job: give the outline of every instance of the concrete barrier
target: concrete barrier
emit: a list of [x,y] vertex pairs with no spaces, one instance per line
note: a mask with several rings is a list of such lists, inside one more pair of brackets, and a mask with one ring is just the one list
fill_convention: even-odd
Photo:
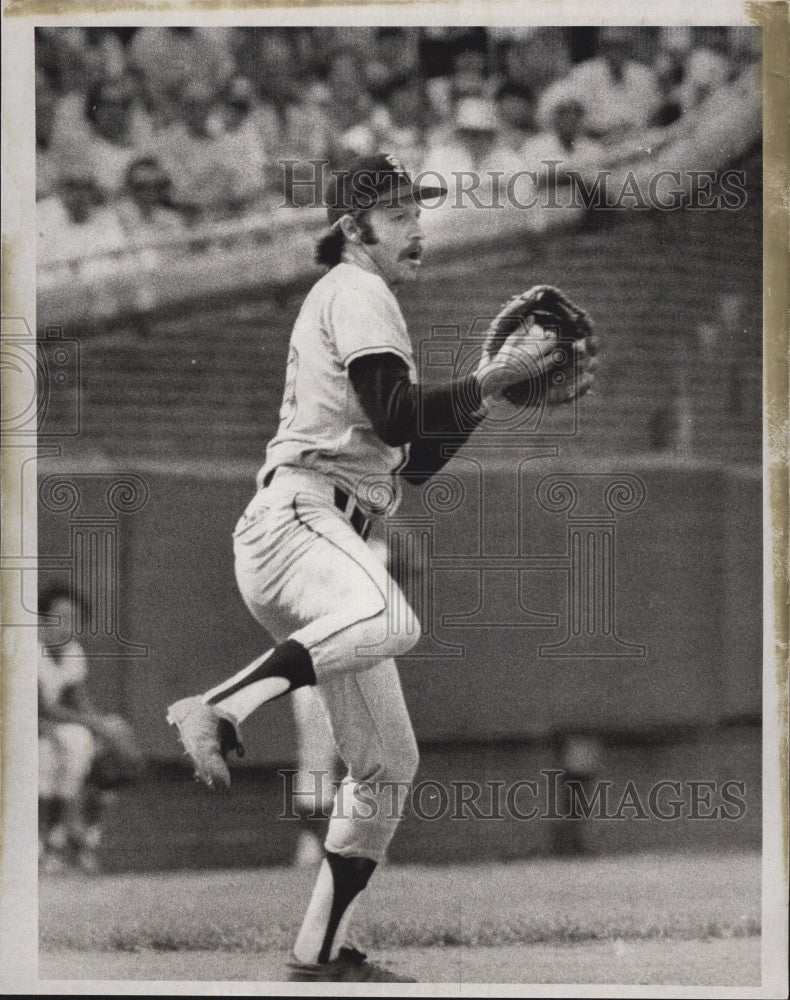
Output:
[[[482,474],[464,450],[432,486],[410,490],[389,525],[392,536],[422,552],[420,572],[404,582],[422,618],[426,635],[402,666],[403,683],[418,735],[423,740],[542,738],[554,731],[637,732],[656,727],[709,725],[725,719],[759,717],[761,693],[761,484],[759,470],[636,461],[594,466],[544,458],[503,464]],[[186,471],[136,470],[145,487],[144,501],[112,513],[40,503],[39,550],[43,576],[74,574],[78,585],[88,581],[99,606],[84,628],[94,688],[101,703],[130,715],[150,756],[170,759],[179,751],[164,721],[165,707],[176,697],[207,688],[257,655],[268,643],[237,595],[233,572],[230,534],[253,489],[252,471],[208,476]],[[292,758],[293,744],[288,700],[270,706],[247,724],[250,763],[274,763]],[[42,469],[42,499],[73,474]],[[90,570],[112,554],[110,570]],[[92,473],[83,472],[78,487],[84,491]],[[110,494],[103,479],[96,503]]]

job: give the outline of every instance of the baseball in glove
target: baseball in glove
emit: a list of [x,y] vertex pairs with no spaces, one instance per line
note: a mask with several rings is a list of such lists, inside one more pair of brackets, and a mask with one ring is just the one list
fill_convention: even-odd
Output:
[[536,364],[533,371],[528,362],[524,367],[524,378],[502,390],[501,396],[515,406],[535,405],[544,399],[551,404],[569,402],[589,389],[597,362],[598,340],[593,334],[593,325],[587,313],[573,303],[558,289],[548,285],[538,285],[511,299],[504,305],[487,330],[483,350],[484,360],[493,360],[514,332],[520,329],[530,338],[554,341],[554,349],[548,362]]

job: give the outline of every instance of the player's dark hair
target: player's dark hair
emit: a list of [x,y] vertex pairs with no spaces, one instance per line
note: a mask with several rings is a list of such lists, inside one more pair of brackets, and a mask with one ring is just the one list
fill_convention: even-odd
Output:
[[315,263],[328,268],[332,268],[341,261],[343,248],[346,241],[344,233],[340,227],[336,227],[319,239],[316,246],[315,255]]
[[[316,244],[315,261],[320,265],[330,269],[341,262],[343,250],[346,244],[346,237],[341,227],[337,226],[320,238]],[[359,211],[352,213],[359,227],[362,242],[368,245],[373,245],[378,242],[366,211]]]

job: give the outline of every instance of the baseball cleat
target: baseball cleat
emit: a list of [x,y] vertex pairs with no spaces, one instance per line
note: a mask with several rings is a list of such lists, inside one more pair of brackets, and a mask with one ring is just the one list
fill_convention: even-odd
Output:
[[417,980],[402,976],[368,961],[363,953],[352,947],[341,947],[336,958],[329,962],[312,964],[290,963],[287,981],[298,982],[377,982],[411,983]]
[[195,777],[211,788],[229,788],[231,781],[230,774],[225,758],[228,752],[234,749],[240,758],[244,755],[235,720],[222,714],[213,706],[204,704],[198,695],[177,701],[168,708],[167,721],[176,727],[183,746],[196,768]]

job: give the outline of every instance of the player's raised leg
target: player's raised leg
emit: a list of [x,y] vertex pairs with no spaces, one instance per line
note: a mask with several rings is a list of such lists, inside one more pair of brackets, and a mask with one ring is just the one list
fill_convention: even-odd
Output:
[[176,702],[168,711],[168,721],[177,726],[186,751],[195,764],[197,776],[211,787],[230,785],[230,777],[224,757],[229,750],[240,749],[237,726],[262,704],[303,686],[317,684],[340,674],[368,669],[382,660],[408,653],[419,637],[419,624],[409,604],[376,555],[330,504],[300,495],[298,503],[285,502],[275,493],[263,522],[254,522],[236,537],[236,573],[241,593],[255,618],[273,634],[282,634],[283,622],[304,622],[285,640],[206,693]]

